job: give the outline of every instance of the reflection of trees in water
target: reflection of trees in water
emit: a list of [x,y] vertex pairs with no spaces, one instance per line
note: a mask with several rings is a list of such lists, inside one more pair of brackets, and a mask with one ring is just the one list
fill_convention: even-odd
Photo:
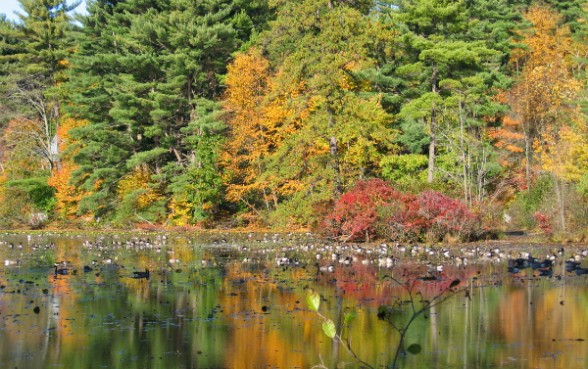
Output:
[[[44,252],[42,261],[35,259],[12,270],[32,274],[35,282],[26,293],[5,293],[23,287],[18,280],[29,276],[8,276],[0,270],[0,282],[7,286],[0,302],[2,333],[0,337],[0,357],[4,365],[11,356],[16,358],[7,367],[36,368],[59,364],[73,368],[122,367],[126,369],[192,367],[250,367],[254,366],[309,367],[319,362],[319,352],[330,369],[354,360],[324,335],[319,322],[304,304],[305,286],[321,292],[325,313],[339,325],[347,308],[356,308],[358,313],[348,332],[355,351],[375,366],[391,364],[399,336],[387,323],[378,319],[377,308],[397,298],[406,299],[405,290],[384,276],[416,279],[415,288],[427,299],[456,279],[463,281],[460,287],[469,287],[471,300],[459,295],[415,321],[407,336],[407,345],[418,342],[423,348],[422,354],[406,356],[400,367],[495,367],[508,364],[523,368],[539,367],[582,368],[588,366],[584,354],[585,343],[565,339],[583,338],[588,329],[585,308],[588,298],[586,290],[577,276],[557,283],[555,279],[513,283],[510,275],[492,275],[501,268],[471,265],[467,267],[446,266],[442,271],[432,270],[422,263],[409,261],[390,269],[358,263],[336,267],[333,273],[322,272],[315,260],[299,266],[277,267],[274,256],[259,257],[257,263],[243,263],[243,256],[233,249],[196,247],[187,243],[170,245],[159,252],[114,247],[99,251],[81,248],[81,238],[58,241],[54,249]],[[77,276],[54,276],[50,267],[54,261],[69,260],[79,272]],[[146,268],[153,272],[149,281],[129,278],[133,271]],[[100,261],[93,272],[84,274],[81,268],[93,260]],[[395,319],[408,319],[408,313],[402,309],[395,312]],[[100,263],[108,257],[124,268]],[[168,248],[179,262],[170,265]],[[15,256],[0,248],[0,258]],[[39,314],[31,313],[35,304],[41,307]],[[46,296],[40,291],[49,288]]]
[[[264,367],[270,364],[279,367],[307,367],[305,348],[309,344],[311,320],[308,313],[301,312],[300,296],[295,292],[296,281],[308,279],[310,275],[302,268],[291,269],[286,272],[266,268],[253,268],[234,261],[226,266],[226,277],[223,281],[223,291],[219,298],[219,305],[223,307],[225,319],[230,322],[232,328],[228,339],[227,348],[228,353],[224,366],[230,368]],[[299,315],[307,316],[298,320]],[[264,306],[268,313],[264,314]]]
[[584,340],[588,339],[585,335],[588,331],[588,312],[585,305],[588,300],[586,288],[572,285],[566,285],[564,278],[558,287],[546,287],[544,283],[530,280],[526,282],[526,287],[511,288],[505,294],[497,308],[498,319],[493,330],[500,340],[511,345],[502,347],[497,351],[503,355],[528,362],[528,367],[583,368],[588,365]]

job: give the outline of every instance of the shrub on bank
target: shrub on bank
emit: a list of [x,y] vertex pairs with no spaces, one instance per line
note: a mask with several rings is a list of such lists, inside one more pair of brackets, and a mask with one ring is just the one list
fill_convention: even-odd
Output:
[[391,188],[386,182],[380,179],[372,179],[365,181],[361,181],[350,191],[342,195],[335,204],[334,209],[327,217],[328,224],[333,232],[345,240],[366,239],[367,241],[374,236],[378,235],[377,229],[380,218],[380,213],[396,199],[400,196],[400,193]]
[[326,220],[330,234],[342,240],[364,240],[368,241],[373,238],[382,238],[392,240],[419,240],[440,241],[448,235],[462,240],[468,240],[481,235],[479,217],[472,212],[461,202],[436,191],[428,191],[415,195],[396,190],[383,180],[377,179],[372,179],[359,182],[353,189],[341,196],[335,204],[333,211],[328,215]]

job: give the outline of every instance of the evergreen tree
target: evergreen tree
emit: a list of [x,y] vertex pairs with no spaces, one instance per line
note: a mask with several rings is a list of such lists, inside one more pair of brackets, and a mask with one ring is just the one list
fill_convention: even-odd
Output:
[[[468,184],[468,178],[478,177],[466,163],[470,147],[465,143],[484,140],[484,121],[505,109],[493,102],[491,97],[498,92],[498,88],[509,85],[504,73],[504,66],[510,46],[508,39],[513,30],[516,14],[511,7],[500,9],[485,1],[464,2],[460,1],[429,0],[423,1],[402,0],[394,3],[389,12],[397,25],[402,42],[400,56],[392,68],[388,67],[391,76],[397,78],[395,90],[404,102],[398,112],[403,132],[400,140],[410,147],[412,142],[423,142],[423,135],[418,134],[419,129],[428,136],[428,159],[427,182],[433,182],[438,164],[437,159],[442,155],[443,178],[463,184],[464,197],[469,200],[472,184]],[[420,145],[411,145],[416,149]]]
[[3,149],[2,158],[4,196],[8,198],[19,198],[22,202],[16,215],[14,209],[3,209],[0,216],[5,216],[4,210],[10,212],[13,216],[36,226],[49,215],[55,202],[54,191],[47,183],[50,171],[59,166],[57,133],[60,121],[60,85],[63,80],[63,72],[67,67],[72,44],[69,34],[73,27],[68,13],[77,5],[68,5],[65,0],[20,0],[22,11],[19,15],[20,22],[8,22],[4,16],[0,21],[0,93],[3,97],[0,101],[0,109],[4,126],[1,135]]
[[[80,36],[80,45],[70,89],[79,92],[72,96],[73,112],[91,123],[73,133],[81,144],[76,159],[81,168],[74,174],[74,181],[92,194],[83,200],[82,210],[90,211],[97,215],[111,214],[121,202],[133,207],[133,201],[124,201],[117,192],[119,180],[141,168],[150,178],[147,186],[162,194],[171,193],[174,208],[191,209],[190,222],[210,217],[218,205],[218,195],[194,194],[194,189],[215,188],[212,192],[219,191],[218,171],[212,158],[215,148],[210,146],[220,142],[221,125],[210,121],[218,107],[212,102],[222,94],[222,76],[226,71],[226,60],[244,41],[238,37],[248,37],[263,25],[255,25],[247,10],[253,14],[263,8],[263,1],[253,2],[250,7],[239,10],[231,0],[196,2],[185,0],[137,2],[133,0],[124,2],[97,1],[88,8],[89,15],[83,19],[85,32]],[[136,213],[145,219],[147,214],[164,214],[166,203],[153,202],[158,209],[144,207]]]

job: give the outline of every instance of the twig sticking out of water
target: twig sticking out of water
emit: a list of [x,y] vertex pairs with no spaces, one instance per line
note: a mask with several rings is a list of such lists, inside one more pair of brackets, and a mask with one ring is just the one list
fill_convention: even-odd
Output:
[[[402,281],[392,276],[386,275],[383,279],[388,279],[403,287],[407,292],[409,296],[409,302],[412,312],[411,316],[403,326],[398,324],[393,319],[386,319],[400,335],[400,339],[397,346],[394,358],[392,363],[391,368],[396,368],[400,353],[406,354],[404,347],[404,340],[411,325],[417,318],[438,305],[446,301],[453,296],[465,290],[455,290],[454,288],[458,286],[461,281],[458,279],[453,280],[447,288],[446,288],[429,300],[425,300],[420,292],[415,293],[414,290],[418,279]],[[392,305],[392,309],[400,308],[401,301],[398,297]],[[416,299],[419,295],[421,304],[420,308],[416,307]]]

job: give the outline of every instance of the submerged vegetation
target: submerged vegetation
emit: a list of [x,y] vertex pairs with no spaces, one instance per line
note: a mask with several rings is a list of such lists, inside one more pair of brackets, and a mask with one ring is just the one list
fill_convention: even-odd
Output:
[[20,0],[21,9],[16,22],[0,15],[0,227],[69,227],[194,226],[202,228],[231,227],[317,228],[341,240],[389,239],[408,240],[476,239],[502,229],[536,230],[552,237],[583,236],[588,226],[588,136],[586,114],[588,32],[586,3],[579,0],[452,1],[432,0],[349,1],[215,0],[199,2],[184,0],[89,0],[86,14],[72,17],[73,7],[64,0]]

